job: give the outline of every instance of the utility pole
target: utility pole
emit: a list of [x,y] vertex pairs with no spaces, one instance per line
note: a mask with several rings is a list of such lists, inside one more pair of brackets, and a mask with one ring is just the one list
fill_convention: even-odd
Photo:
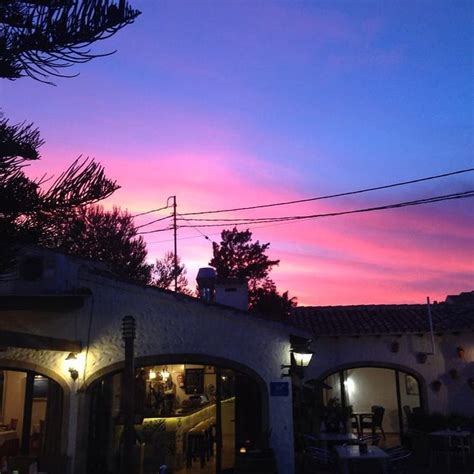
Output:
[[177,208],[176,195],[168,197],[167,204],[168,205],[170,199],[174,200],[173,201],[173,220],[174,242],[174,291],[177,292],[178,288],[178,267],[177,244]]

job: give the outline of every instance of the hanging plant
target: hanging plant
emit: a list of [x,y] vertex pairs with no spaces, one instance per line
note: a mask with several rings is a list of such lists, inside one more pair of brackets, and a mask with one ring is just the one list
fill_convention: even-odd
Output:
[[436,380],[431,383],[431,388],[432,386],[433,391],[438,392],[440,389],[442,385],[442,382],[438,380]]
[[449,374],[452,379],[454,380],[458,378],[459,374],[458,370],[453,368],[454,369],[449,370]]
[[424,364],[426,362],[427,358],[427,354],[423,352],[419,352],[417,356],[417,359],[419,363]]
[[474,390],[474,377],[472,377],[468,379],[467,382],[470,387],[470,388]]
[[400,345],[398,341],[393,341],[391,344],[390,348],[392,353],[398,353],[399,351]]

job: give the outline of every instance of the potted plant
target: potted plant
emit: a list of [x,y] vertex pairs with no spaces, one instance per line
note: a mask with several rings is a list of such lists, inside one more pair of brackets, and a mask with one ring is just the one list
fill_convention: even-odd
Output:
[[337,397],[332,397],[328,402],[325,408],[324,413],[324,418],[325,428],[327,432],[336,433],[341,431],[341,425],[345,429],[347,425],[347,422],[352,412],[352,406],[343,407]]

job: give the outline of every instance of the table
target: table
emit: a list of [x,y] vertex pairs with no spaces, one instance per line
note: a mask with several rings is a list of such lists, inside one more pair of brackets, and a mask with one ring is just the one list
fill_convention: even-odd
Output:
[[350,417],[354,416],[356,417],[357,429],[358,434],[363,434],[362,425],[362,418],[367,417],[373,417],[373,412],[370,412],[367,411],[363,412],[352,412]]
[[352,441],[357,440],[357,436],[355,434],[351,433],[338,433],[320,432],[320,433],[316,435],[316,438],[321,441],[332,442],[339,442],[344,443]]
[[363,454],[360,451],[358,445],[349,445],[347,446],[335,446],[335,448],[341,469],[344,474],[349,474],[349,465],[350,461],[362,462],[366,460],[374,460],[380,462],[384,474],[388,474],[386,461],[390,456],[380,448],[376,446],[367,446],[368,452]]
[[357,436],[352,433],[339,433],[321,432],[315,436],[322,446],[327,449],[335,445],[354,442],[358,439]]
[[18,433],[14,430],[7,430],[5,431],[0,431],[0,446],[1,446],[6,442],[11,440],[18,439]]

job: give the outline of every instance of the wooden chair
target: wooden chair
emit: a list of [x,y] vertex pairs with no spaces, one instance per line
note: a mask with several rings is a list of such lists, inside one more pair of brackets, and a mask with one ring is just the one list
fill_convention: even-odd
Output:
[[370,429],[373,435],[377,434],[375,433],[378,428],[382,433],[384,440],[386,439],[382,424],[383,424],[383,420],[385,408],[381,406],[372,406],[372,414],[363,416],[361,418],[360,427],[362,435],[365,428]]
[[356,430],[358,436],[362,435],[361,434],[360,426],[359,423],[359,419],[358,415],[354,414],[351,414],[350,417],[351,426],[352,430]]

